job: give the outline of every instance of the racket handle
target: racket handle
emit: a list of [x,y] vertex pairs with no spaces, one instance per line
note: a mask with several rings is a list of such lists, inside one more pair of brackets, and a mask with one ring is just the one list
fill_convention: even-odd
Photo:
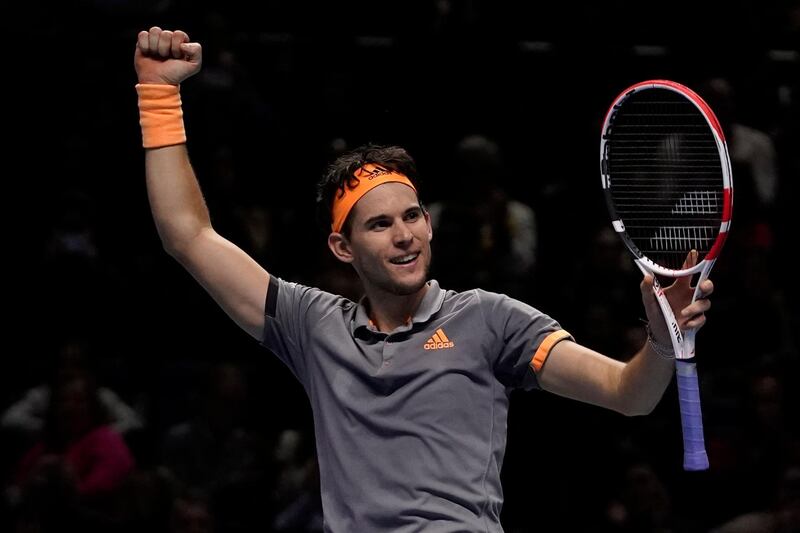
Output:
[[676,364],[677,381],[684,445],[684,471],[700,471],[709,469],[709,461],[705,448],[697,372],[695,363],[677,359]]

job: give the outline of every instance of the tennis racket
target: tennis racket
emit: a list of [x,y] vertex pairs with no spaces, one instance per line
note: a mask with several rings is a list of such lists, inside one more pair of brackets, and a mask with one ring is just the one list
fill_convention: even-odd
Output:
[[[699,297],[699,284],[707,278],[721,250],[731,223],[733,194],[731,170],[726,141],[718,121],[710,107],[692,90],[680,84],[665,80],[650,80],[633,85],[617,96],[606,115],[601,135],[600,154],[602,184],[614,229],[634,256],[636,264],[643,272],[654,276],[653,289],[668,326],[676,358],[676,371],[684,446],[684,469],[689,471],[706,470],[709,466],[704,441],[700,398],[696,366],[694,362],[696,329],[681,331],[657,277],[674,278],[699,274],[692,302]],[[690,250],[698,250],[697,263],[692,266],[684,262]]]

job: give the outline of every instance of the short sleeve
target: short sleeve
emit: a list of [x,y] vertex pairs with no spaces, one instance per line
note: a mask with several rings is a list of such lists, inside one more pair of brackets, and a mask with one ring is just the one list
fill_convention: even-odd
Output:
[[496,343],[494,352],[495,358],[493,362],[495,374],[500,381],[508,387],[529,390],[539,387],[535,372],[543,365],[553,346],[563,340],[573,340],[570,334],[563,330],[557,321],[529,305],[504,295],[482,292],[481,294],[484,317]]
[[307,384],[308,373],[307,356],[305,348],[315,325],[319,324],[324,317],[350,303],[347,299],[321,290],[282,280],[271,275],[265,308],[265,321],[261,344],[271,351],[286,364],[301,383]]

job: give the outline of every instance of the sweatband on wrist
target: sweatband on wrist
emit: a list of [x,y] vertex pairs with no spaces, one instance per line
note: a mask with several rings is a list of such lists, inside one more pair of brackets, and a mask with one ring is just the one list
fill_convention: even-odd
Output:
[[356,170],[353,174],[356,179],[354,185],[346,183],[344,189],[334,198],[332,208],[332,223],[331,228],[333,232],[341,232],[348,215],[357,201],[376,186],[389,182],[399,182],[411,187],[416,193],[416,189],[408,177],[395,170],[371,163],[367,163]]
[[155,148],[186,143],[186,136],[184,127],[179,86],[166,84],[136,84],[140,117],[140,123],[144,148]]

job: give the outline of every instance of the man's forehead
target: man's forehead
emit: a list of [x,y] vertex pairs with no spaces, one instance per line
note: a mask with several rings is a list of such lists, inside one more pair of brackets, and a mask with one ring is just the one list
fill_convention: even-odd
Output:
[[419,201],[416,192],[411,188],[403,183],[393,182],[389,182],[378,186],[366,193],[354,206],[354,214],[356,219],[366,219],[382,215],[392,215],[403,212],[414,207],[419,207]]

